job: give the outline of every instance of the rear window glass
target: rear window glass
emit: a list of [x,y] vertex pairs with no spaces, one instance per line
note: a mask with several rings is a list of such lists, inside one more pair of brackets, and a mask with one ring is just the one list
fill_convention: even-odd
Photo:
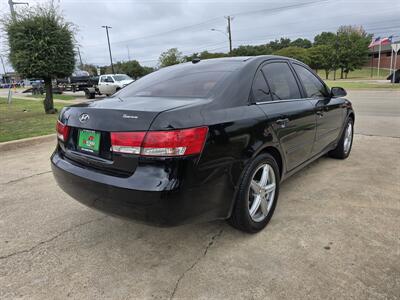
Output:
[[216,85],[224,79],[230,72],[224,71],[197,71],[193,70],[192,72],[188,70],[184,71],[180,69],[174,70],[168,70],[167,68],[152,73],[134,82],[119,92],[118,96],[125,97],[132,97],[136,96],[145,97],[183,97],[204,98],[209,96]]

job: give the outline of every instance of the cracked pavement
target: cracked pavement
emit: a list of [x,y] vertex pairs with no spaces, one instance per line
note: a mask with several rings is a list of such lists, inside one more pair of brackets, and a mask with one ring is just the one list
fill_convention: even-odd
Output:
[[152,227],[108,216],[85,207],[64,194],[56,185],[50,171],[49,157],[55,143],[48,143],[0,153],[0,299],[45,299],[78,298],[103,299],[150,298],[154,299],[231,298],[275,299],[312,298],[361,298],[398,299],[400,294],[400,117],[400,91],[352,91],[349,96],[356,109],[356,133],[354,147],[350,159],[343,161],[323,157],[282,184],[280,197],[275,214],[266,230],[256,235],[249,235],[238,232],[222,221],[169,228]]

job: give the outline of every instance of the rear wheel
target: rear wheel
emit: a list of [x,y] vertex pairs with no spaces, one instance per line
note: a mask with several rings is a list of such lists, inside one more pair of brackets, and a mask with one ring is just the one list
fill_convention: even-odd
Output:
[[274,212],[278,198],[280,176],[278,167],[274,158],[268,154],[262,154],[249,162],[241,179],[235,206],[229,221],[231,225],[240,230],[251,233],[255,233],[263,229],[269,222]]
[[89,90],[85,90],[85,95],[86,99],[94,99],[95,97],[95,93],[90,92]]
[[345,129],[344,130],[337,146],[335,149],[329,152],[329,156],[340,159],[346,159],[349,155],[351,151],[353,141],[354,127],[354,121],[350,116],[347,120]]

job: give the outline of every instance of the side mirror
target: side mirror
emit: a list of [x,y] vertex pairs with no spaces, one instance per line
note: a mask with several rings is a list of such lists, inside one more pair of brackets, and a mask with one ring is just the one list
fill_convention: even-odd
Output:
[[331,90],[331,97],[343,97],[347,95],[347,93],[345,89],[340,87],[332,87]]

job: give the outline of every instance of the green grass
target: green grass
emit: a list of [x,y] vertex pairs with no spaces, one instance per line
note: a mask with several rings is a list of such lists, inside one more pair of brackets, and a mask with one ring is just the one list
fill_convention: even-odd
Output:
[[[56,122],[58,114],[45,114],[42,102],[29,100],[16,99],[14,98],[11,104],[7,104],[7,98],[0,98],[0,142],[8,141],[44,135],[55,133]],[[56,103],[55,106],[59,111],[64,105]]]
[[[82,96],[76,96],[60,94],[53,94],[54,101],[55,100],[73,100],[80,97]],[[40,99],[44,99],[45,98],[45,94],[41,95],[28,95],[28,97]]]
[[335,80],[337,81],[331,80],[325,80],[326,84],[330,87],[341,87],[347,89],[385,89],[389,90],[396,89],[400,89],[400,84],[383,83],[379,83],[372,81],[371,82],[365,81],[356,82],[358,81]]
[[[382,79],[386,79],[389,74],[389,70],[385,69],[380,69],[380,75],[378,78],[377,73],[377,68],[373,68],[373,77],[371,77],[371,68],[367,67],[364,67],[364,68],[356,70],[349,72],[347,79],[375,79],[373,80]],[[321,78],[325,79],[325,71],[321,70],[318,70],[318,74]],[[332,70],[329,75],[329,80],[333,80],[334,73]],[[336,79],[340,79],[340,71],[339,69],[336,73]]]

